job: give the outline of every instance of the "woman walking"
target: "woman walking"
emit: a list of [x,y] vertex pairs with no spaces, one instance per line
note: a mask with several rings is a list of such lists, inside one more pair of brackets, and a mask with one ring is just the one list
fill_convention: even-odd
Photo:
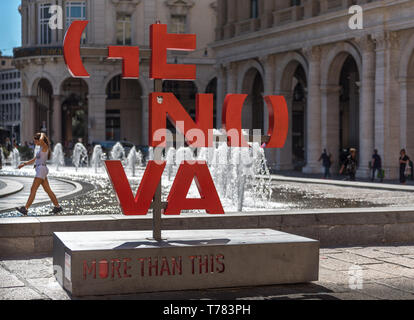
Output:
[[24,163],[20,164],[18,168],[20,169],[25,166],[35,164],[36,174],[31,188],[31,192],[29,197],[25,206],[16,208],[16,210],[23,214],[23,215],[27,215],[29,207],[31,206],[35,198],[38,187],[41,185],[50,198],[54,206],[53,210],[49,213],[56,214],[63,211],[59,204],[57,199],[50,187],[47,177],[49,171],[46,165],[46,161],[50,159],[51,152],[50,149],[50,143],[48,137],[43,133],[37,133],[34,137],[34,144],[40,147],[38,151],[33,159]]
[[405,184],[406,180],[406,167],[409,166],[409,162],[410,160],[406,153],[405,149],[401,149],[400,154],[399,162],[400,166],[400,171],[399,169],[400,177],[400,183]]

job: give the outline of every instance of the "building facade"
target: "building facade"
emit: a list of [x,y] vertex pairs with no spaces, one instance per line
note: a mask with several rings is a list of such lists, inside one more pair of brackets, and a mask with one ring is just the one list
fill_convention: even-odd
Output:
[[[262,95],[279,94],[285,96],[288,103],[290,118],[289,133],[285,148],[267,151],[272,167],[280,170],[297,168],[309,173],[321,172],[321,163],[317,161],[324,147],[333,155],[336,170],[339,165],[340,151],[345,148],[354,147],[358,149],[359,164],[358,176],[367,176],[373,149],[379,150],[387,178],[396,178],[398,174],[400,148],[406,148],[408,155],[414,156],[414,31],[414,1],[407,0],[246,0],[218,0],[216,38],[212,48],[216,53],[218,117],[221,113],[222,103],[225,93],[248,93],[250,97],[244,107],[243,123],[245,128],[256,128],[267,129],[268,123],[266,111],[263,107]],[[348,22],[352,16],[348,9],[356,4],[363,8],[363,29],[350,29]]]
[[[164,81],[164,90],[174,92],[191,114],[195,111],[195,93],[203,93],[207,90],[215,92],[215,73],[213,52],[208,48],[208,44],[214,41],[214,31],[216,24],[216,11],[215,1],[168,0],[23,0],[19,10],[22,17],[22,46],[14,51],[15,64],[22,74],[22,141],[30,141],[34,132],[42,130],[47,132],[55,143],[77,141],[81,138],[84,143],[90,143],[108,140],[124,140],[143,145],[148,145],[148,94],[153,91],[153,82],[149,78],[149,60],[150,56],[149,39],[150,25],[158,20],[162,23],[167,24],[171,33],[197,33],[197,50],[188,53],[178,52],[169,52],[168,63],[195,64],[197,68],[197,80],[188,82]],[[62,46],[65,32],[73,20],[89,20],[88,25],[82,39],[81,52],[84,65],[91,76],[87,79],[75,79],[71,77],[65,65],[62,52]],[[140,78],[136,80],[121,80],[122,61],[107,59],[107,49],[108,45],[131,45],[140,47]],[[51,29],[48,24],[52,16],[49,9],[52,4],[62,7],[63,21],[63,29]]]
[[21,108],[20,104],[21,92],[21,84],[20,71],[15,68],[12,63],[14,58],[10,57],[4,57],[0,55],[0,130],[0,143],[4,143],[4,139],[7,137],[12,141],[20,142],[21,116]]

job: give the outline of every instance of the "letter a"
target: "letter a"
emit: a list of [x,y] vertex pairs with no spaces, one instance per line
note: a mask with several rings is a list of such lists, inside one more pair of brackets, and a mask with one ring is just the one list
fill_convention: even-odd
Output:
[[354,30],[359,29],[363,29],[363,11],[362,7],[358,5],[354,5],[349,8],[349,14],[354,14],[349,20],[348,25],[350,29]]
[[[166,215],[179,215],[182,210],[192,210],[203,209],[210,214],[225,214],[212,179],[207,165],[205,161],[184,161],[180,166],[168,197],[168,205],[165,212]],[[194,178],[201,198],[197,199],[188,199],[187,196],[189,189]]]

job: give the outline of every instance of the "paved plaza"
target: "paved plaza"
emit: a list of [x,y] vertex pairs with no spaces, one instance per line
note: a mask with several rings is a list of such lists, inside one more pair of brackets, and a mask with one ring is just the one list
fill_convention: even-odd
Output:
[[[224,299],[239,299],[276,300],[280,299],[319,300],[367,300],[390,299],[414,299],[414,246],[386,246],[382,247],[360,247],[325,249],[320,249],[319,281],[305,284],[234,288],[182,291],[147,293],[117,296],[97,296],[85,297],[81,299],[147,299],[151,300]],[[29,299],[56,300],[66,300],[71,298],[60,286],[54,278],[52,260],[51,256],[39,258],[18,260],[6,260],[0,261],[0,299],[4,300]]]

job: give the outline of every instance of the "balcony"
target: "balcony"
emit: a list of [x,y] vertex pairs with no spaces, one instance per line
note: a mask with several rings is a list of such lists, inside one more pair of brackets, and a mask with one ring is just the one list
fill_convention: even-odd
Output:
[[260,21],[261,20],[253,18],[255,19],[250,19],[238,22],[235,25],[235,31],[236,35],[240,35],[257,31],[260,27]]
[[23,58],[41,56],[62,56],[63,54],[63,50],[62,46],[47,47],[43,46],[41,47],[24,47],[14,48],[14,59]]
[[273,12],[274,21],[275,25],[281,25],[292,22],[298,21],[303,19],[305,10],[303,5],[299,6],[295,6]]

